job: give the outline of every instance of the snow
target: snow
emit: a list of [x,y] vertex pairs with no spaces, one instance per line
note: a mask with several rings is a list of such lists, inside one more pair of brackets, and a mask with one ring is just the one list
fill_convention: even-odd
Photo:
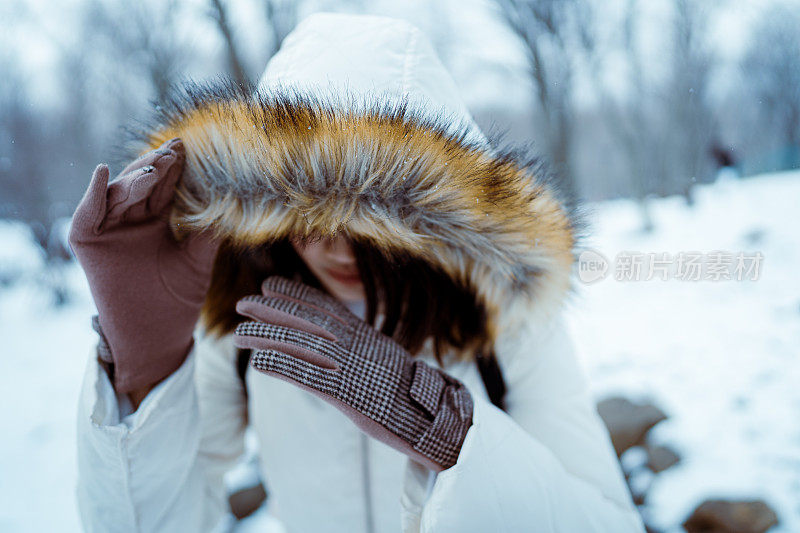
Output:
[[65,275],[73,294],[71,305],[57,309],[53,308],[51,296],[44,288],[43,258],[23,225],[1,223],[0,228],[0,268],[20,273],[9,286],[0,286],[0,339],[3,345],[0,360],[0,419],[5,429],[0,448],[0,531],[80,531],[74,492],[76,476],[75,422],[78,394],[89,351],[94,341],[89,319],[94,311],[82,273],[74,263]]
[[[653,478],[646,511],[656,526],[672,532],[700,500],[716,496],[761,497],[776,509],[783,524],[774,531],[800,531],[800,359],[800,283],[794,275],[800,259],[795,233],[800,217],[796,209],[800,195],[800,171],[740,180],[729,179],[696,188],[696,205],[691,209],[678,197],[651,201],[656,230],[648,235],[636,230],[641,225],[637,205],[626,199],[593,205],[594,238],[587,245],[612,260],[619,252],[743,251],[763,253],[761,277],[756,281],[615,281],[612,268],[607,279],[580,286],[568,313],[577,345],[591,377],[597,399],[616,394],[652,399],[671,417],[652,430],[653,441],[676,448],[683,462]],[[70,304],[56,309],[43,281],[44,262],[24,226],[0,221],[0,281],[0,331],[3,349],[0,361],[0,414],[6,433],[0,444],[0,531],[80,531],[75,501],[75,410],[84,367],[94,342],[89,317],[95,312],[82,273],[74,263],[64,275],[71,294]],[[265,512],[243,525],[248,530],[272,521]]]
[[682,463],[656,476],[649,494],[647,510],[655,526],[669,531],[682,522],[698,503],[708,497],[762,497],[777,510],[782,525],[774,531],[800,531],[800,283],[795,273],[800,261],[796,231],[800,224],[800,172],[767,175],[740,181],[728,179],[696,188],[696,206],[690,209],[681,198],[669,198],[651,202],[656,229],[651,235],[635,231],[641,225],[638,207],[629,200],[609,201],[594,207],[594,237],[589,246],[611,260],[621,251],[677,254],[682,251],[761,252],[764,257],[758,281],[615,281],[612,270],[606,279],[581,287],[569,314],[577,346],[584,359],[598,398],[619,394],[639,399],[650,398],[671,417],[652,432],[654,442],[673,446],[682,456]]
[[0,220],[0,275],[15,278],[22,275],[26,271],[36,271],[43,266],[44,258],[40,249],[32,244],[34,237],[28,226],[14,222]]

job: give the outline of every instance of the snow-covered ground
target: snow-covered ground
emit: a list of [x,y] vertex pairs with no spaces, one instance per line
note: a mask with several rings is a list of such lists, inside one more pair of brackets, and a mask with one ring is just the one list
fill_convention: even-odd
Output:
[[[621,252],[662,253],[729,251],[764,254],[758,281],[615,281],[613,267],[605,280],[582,286],[570,305],[571,327],[599,398],[614,394],[651,398],[671,416],[652,431],[653,438],[680,451],[683,463],[657,476],[650,492],[648,510],[655,525],[673,529],[700,500],[714,496],[762,497],[775,507],[783,524],[777,531],[800,531],[800,308],[800,283],[794,273],[800,262],[796,228],[800,227],[800,175],[799,171],[698,187],[696,207],[688,208],[676,197],[652,202],[656,230],[648,235],[636,231],[641,225],[637,208],[631,201],[613,201],[594,206],[594,236],[588,245],[612,261]],[[73,264],[65,275],[73,297],[70,304],[56,310],[43,286],[48,282],[39,257],[22,226],[0,222],[0,273],[13,272],[5,286],[0,275],[0,419],[4,429],[0,453],[0,531],[78,531],[79,524],[74,502],[75,466],[75,409],[85,362],[94,339],[88,320],[94,309],[80,270]]]
[[73,299],[70,305],[54,310],[49,292],[43,289],[48,283],[42,260],[24,227],[0,221],[0,274],[12,272],[10,286],[0,286],[0,421],[3,429],[0,443],[0,532],[80,531],[74,493],[76,474],[75,424],[77,400],[85,364],[95,336],[89,324],[93,306],[81,271],[73,264],[66,275]]
[[612,261],[621,252],[665,253],[726,251],[763,254],[758,281],[702,281],[634,281],[615,281],[613,268],[605,279],[582,287],[572,306],[571,325],[598,398],[620,393],[633,398],[650,398],[670,416],[650,434],[659,443],[671,445],[683,456],[682,463],[657,476],[649,494],[648,511],[655,525],[668,529],[682,522],[697,503],[708,497],[761,497],[774,507],[783,525],[774,531],[800,531],[800,276],[800,239],[800,171],[697,187],[696,206],[689,209],[681,198],[666,198],[652,203],[656,231],[647,235],[635,230],[642,226],[638,208],[630,201],[609,201],[594,207],[594,236],[588,245]]

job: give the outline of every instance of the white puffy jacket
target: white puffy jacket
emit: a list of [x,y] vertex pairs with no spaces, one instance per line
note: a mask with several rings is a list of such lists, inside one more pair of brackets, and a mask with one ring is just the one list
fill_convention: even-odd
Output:
[[[395,531],[456,532],[478,531],[607,532],[643,531],[641,521],[632,503],[606,431],[596,413],[584,373],[578,363],[555,302],[549,312],[525,312],[522,307],[509,310],[511,321],[521,325],[498,340],[494,348],[508,388],[506,413],[490,405],[474,362],[455,363],[444,370],[465,383],[475,399],[474,417],[456,465],[437,475],[407,460],[404,455],[363,435],[339,410],[287,383],[251,370],[247,374],[247,399],[236,370],[236,351],[229,335],[218,340],[200,335],[186,363],[149,393],[136,412],[128,414],[93,354],[88,364],[79,405],[78,451],[79,467],[78,501],[84,526],[89,531],[203,531],[212,529],[228,509],[222,477],[242,453],[246,426],[251,425],[258,438],[261,464],[275,514],[290,531],[390,532]],[[347,90],[391,92],[399,79],[403,95],[437,105],[470,120],[451,81],[420,33],[407,23],[382,18],[317,15],[303,21],[269,65],[262,84],[347,85]],[[436,365],[428,350],[421,356]]]

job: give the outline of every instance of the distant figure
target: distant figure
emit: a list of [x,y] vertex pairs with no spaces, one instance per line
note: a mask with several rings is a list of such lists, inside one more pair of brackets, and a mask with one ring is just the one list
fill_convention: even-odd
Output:
[[742,176],[732,149],[715,143],[710,150],[711,155],[715,162],[717,168],[715,181],[726,181],[738,179]]

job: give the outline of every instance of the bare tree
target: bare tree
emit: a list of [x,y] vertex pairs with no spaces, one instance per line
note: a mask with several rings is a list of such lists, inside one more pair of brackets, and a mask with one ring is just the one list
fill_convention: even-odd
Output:
[[86,17],[92,21],[96,39],[103,41],[102,52],[106,58],[112,58],[128,71],[128,77],[134,79],[130,74],[144,75],[156,100],[163,101],[168,94],[171,86],[181,77],[187,60],[191,55],[187,45],[183,42],[176,29],[181,16],[181,6],[178,0],[164,0],[160,2],[133,2],[92,0],[87,6]]
[[0,92],[0,137],[0,188],[4,191],[0,209],[3,217],[21,220],[29,224],[38,243],[42,245],[46,242],[49,228],[51,222],[49,212],[49,198],[44,178],[44,160],[41,156],[44,145],[42,116],[37,115],[36,110],[26,96],[28,93],[26,81],[13,58],[4,56],[1,61],[4,80]]
[[776,6],[763,13],[754,30],[752,43],[742,64],[746,81],[763,110],[762,121],[767,125],[766,129],[783,154],[782,160],[779,164],[784,168],[795,168],[800,166],[800,29],[800,12],[781,6]]
[[228,70],[232,76],[240,85],[245,86],[249,84],[249,80],[234,34],[234,30],[231,23],[226,3],[222,0],[209,0],[209,15],[217,27],[225,43],[226,54]]
[[674,5],[672,52],[672,63],[666,99],[668,110],[668,134],[664,148],[670,148],[670,175],[672,183],[661,183],[660,193],[667,194],[677,190],[683,194],[688,203],[692,203],[691,191],[694,184],[707,180],[710,171],[709,150],[715,135],[715,120],[708,96],[708,89],[713,59],[707,39],[707,25],[711,4],[697,0],[675,0]]
[[39,21],[36,12],[25,10],[17,12],[15,20],[22,24],[40,27],[39,38],[52,40],[62,54],[61,60],[52,71],[63,101],[61,105],[41,106],[30,90],[40,80],[39,76],[30,79],[23,72],[24,57],[9,51],[2,54],[0,66],[4,79],[0,93],[0,135],[4,139],[0,144],[0,189],[4,190],[0,198],[0,217],[20,220],[29,226],[48,263],[69,258],[65,242],[57,235],[60,231],[55,225],[59,218],[69,216],[86,179],[85,163],[91,138],[91,120],[87,112],[89,96],[86,87],[86,55],[71,53],[65,43],[58,41]]
[[[230,16],[230,5],[224,0],[208,0],[209,4],[208,14],[220,33],[225,44],[225,52],[227,69],[233,78],[241,85],[248,85],[252,79],[247,73],[241,49],[237,41],[237,33]],[[271,36],[271,44],[264,60],[269,60],[279,49],[284,39],[296,26],[298,19],[298,2],[293,0],[263,0],[266,26]]]
[[[604,119],[605,128],[617,144],[628,171],[628,182],[632,196],[639,204],[643,231],[648,232],[654,230],[654,222],[649,209],[648,198],[653,192],[654,184],[664,177],[664,158],[659,146],[662,128],[656,127],[659,123],[652,84],[646,78],[639,42],[640,22],[641,15],[638,0],[627,0],[619,29],[611,33],[618,39],[611,43],[611,48],[600,45],[594,32],[587,33],[591,42],[589,58],[589,71],[593,84],[593,91]],[[616,54],[618,50],[622,52],[625,67],[623,71],[616,70],[616,82],[622,76],[626,89],[623,94],[614,93],[609,87],[606,78],[606,57]]]
[[535,86],[536,96],[544,122],[548,155],[560,174],[567,192],[577,194],[578,188],[571,161],[574,119],[573,97],[575,64],[580,54],[590,43],[587,32],[590,21],[591,6],[584,0],[496,0],[504,20],[523,43],[528,60],[531,76]]

